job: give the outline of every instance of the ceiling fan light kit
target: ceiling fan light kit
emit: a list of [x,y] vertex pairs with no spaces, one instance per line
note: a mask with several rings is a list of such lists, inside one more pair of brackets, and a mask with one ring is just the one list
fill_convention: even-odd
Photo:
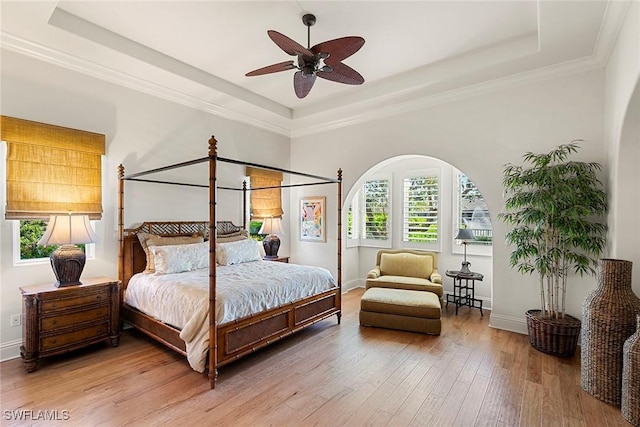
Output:
[[293,69],[297,69],[294,75],[294,90],[297,97],[301,99],[307,96],[314,84],[316,77],[344,84],[357,85],[364,83],[364,79],[357,71],[341,62],[355,53],[364,45],[365,41],[362,37],[351,36],[330,40],[310,47],[310,27],[316,23],[316,17],[311,14],[304,14],[301,21],[307,27],[308,39],[306,48],[288,37],[274,30],[267,31],[268,35],[276,45],[289,55],[297,57],[297,64],[292,60],[274,64],[251,71],[245,76],[255,76],[279,72]]

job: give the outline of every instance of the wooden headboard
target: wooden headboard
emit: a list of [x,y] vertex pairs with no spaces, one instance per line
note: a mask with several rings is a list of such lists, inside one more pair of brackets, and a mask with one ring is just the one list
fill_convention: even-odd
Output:
[[[135,274],[144,271],[146,267],[146,256],[137,236],[138,233],[145,233],[154,234],[165,237],[174,236],[186,236],[198,233],[202,234],[207,241],[209,237],[209,222],[205,221],[168,221],[166,222],[146,222],[135,228],[124,229],[123,246],[123,259],[124,264],[122,269],[123,277],[119,277],[122,283],[122,290],[126,289],[130,278]],[[217,236],[221,236],[243,230],[229,221],[220,221],[216,223]]]

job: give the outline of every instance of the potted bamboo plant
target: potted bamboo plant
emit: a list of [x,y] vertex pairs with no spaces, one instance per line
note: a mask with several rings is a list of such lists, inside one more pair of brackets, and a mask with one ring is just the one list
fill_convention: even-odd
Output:
[[569,357],[574,354],[580,330],[580,320],[565,313],[568,277],[572,273],[593,275],[596,271],[598,257],[605,247],[606,225],[599,221],[607,211],[607,197],[596,174],[601,168],[600,164],[593,162],[568,161],[571,154],[578,150],[580,139],[560,146],[546,154],[527,153],[523,156],[525,166],[505,165],[503,184],[506,198],[505,211],[498,216],[513,228],[506,235],[506,243],[513,247],[509,264],[523,274],[537,274],[539,278],[540,294],[540,308],[527,311],[526,316],[531,345],[542,352]]

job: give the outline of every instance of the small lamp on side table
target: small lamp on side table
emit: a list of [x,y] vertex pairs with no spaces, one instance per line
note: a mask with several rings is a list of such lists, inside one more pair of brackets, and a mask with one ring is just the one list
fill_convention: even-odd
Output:
[[38,243],[39,246],[62,245],[51,254],[50,260],[54,274],[57,280],[53,286],[60,287],[77,285],[81,285],[80,279],[86,260],[86,255],[76,244],[81,244],[92,243],[96,241],[96,236],[92,228],[87,215],[77,215],[70,214],[66,215],[52,215],[49,219],[45,233]]
[[466,255],[468,241],[475,240],[475,236],[471,230],[472,229],[460,228],[456,237],[454,238],[457,240],[462,240],[462,244],[464,245],[464,258],[460,272],[466,274],[470,274],[471,272],[469,268],[471,262],[467,262]]
[[265,219],[258,233],[259,234],[268,234],[263,241],[263,245],[265,252],[266,258],[276,258],[278,257],[277,253],[279,249],[281,242],[277,234],[283,234],[281,219],[271,217]]

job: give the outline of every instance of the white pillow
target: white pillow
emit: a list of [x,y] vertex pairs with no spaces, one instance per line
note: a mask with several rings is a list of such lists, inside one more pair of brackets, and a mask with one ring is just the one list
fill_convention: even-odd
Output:
[[217,255],[217,261],[219,265],[229,265],[261,260],[259,249],[256,241],[248,239],[249,240],[242,240],[234,242],[222,243],[218,244],[216,249]]
[[153,255],[156,275],[176,273],[190,271],[209,267],[209,242],[196,243],[180,245],[160,246],[148,246]]

